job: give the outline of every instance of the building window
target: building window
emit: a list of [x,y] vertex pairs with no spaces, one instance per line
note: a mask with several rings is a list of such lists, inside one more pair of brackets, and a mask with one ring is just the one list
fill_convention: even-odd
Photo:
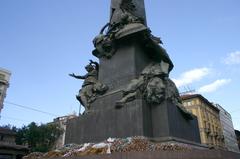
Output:
[[194,105],[196,105],[197,101],[196,103],[196,100],[193,100],[192,103]]
[[204,122],[204,128],[209,128],[207,126],[207,122],[205,120]]
[[0,79],[3,80],[5,79],[5,75],[4,74],[0,74]]
[[4,137],[3,135],[0,135],[0,141],[3,141]]

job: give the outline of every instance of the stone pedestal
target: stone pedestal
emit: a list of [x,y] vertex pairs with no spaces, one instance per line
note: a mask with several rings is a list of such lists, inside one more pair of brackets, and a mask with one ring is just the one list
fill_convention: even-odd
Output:
[[101,58],[100,60],[99,77],[99,81],[104,84],[108,86],[108,90],[106,94],[98,97],[91,105],[91,110],[95,110],[114,109],[116,101],[120,100],[122,97],[122,90],[129,84],[131,80],[138,78],[144,68],[152,61],[139,43],[137,37],[122,41],[121,41],[114,56],[109,59]]
[[99,81],[105,84],[109,87],[109,92],[124,88],[131,80],[138,77],[143,69],[148,65],[151,61],[141,45],[140,44],[136,38],[136,40],[132,39],[128,39],[130,40],[121,41],[118,46],[116,53],[110,58],[112,59],[101,58],[100,60],[99,77]]
[[151,123],[143,123],[148,121],[147,117],[150,112],[147,112],[147,107],[143,104],[141,100],[138,100],[134,102],[133,101],[132,106],[127,106],[121,109],[110,109],[103,111],[96,111],[79,117],[75,119],[71,119],[67,124],[66,143],[78,143],[76,144],[91,142],[100,142],[110,137],[117,138],[123,138],[133,136],[144,136],[149,133],[150,128],[149,130],[148,125]]
[[115,138],[124,138],[134,136],[144,136],[154,140],[162,142],[173,141],[185,142],[189,141],[197,143],[200,143],[200,139],[198,125],[196,117],[192,120],[185,119],[178,107],[168,102],[165,102],[160,105],[151,106],[146,104],[145,100],[139,99],[133,102],[129,102],[126,106],[120,109],[114,109],[100,110],[69,120],[67,124],[66,139],[65,143],[75,143],[79,144],[91,142],[100,142],[110,137]]

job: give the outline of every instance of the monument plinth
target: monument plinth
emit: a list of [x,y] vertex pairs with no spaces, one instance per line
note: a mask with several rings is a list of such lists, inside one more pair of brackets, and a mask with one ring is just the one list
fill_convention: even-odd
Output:
[[182,105],[178,91],[174,83],[169,78],[169,73],[173,68],[173,64],[166,51],[162,48],[160,38],[153,36],[147,25],[145,13],[144,0],[112,0],[111,6],[110,21],[101,29],[100,33],[93,41],[95,48],[93,55],[99,58],[99,64],[92,61],[86,66],[87,74],[83,76],[70,75],[76,78],[85,80],[77,96],[78,101],[85,107],[85,113],[77,118],[69,120],[67,124],[66,139],[66,143],[76,143],[80,144],[90,142],[99,142],[105,140],[110,137],[115,138],[124,138],[134,136],[143,136],[157,142],[182,142],[192,144],[200,144],[200,138],[197,118],[186,111]]
[[133,101],[126,104],[126,106],[121,109],[110,109],[102,111],[94,111],[86,115],[82,115],[82,116],[76,119],[69,121],[67,129],[72,131],[68,131],[66,138],[67,143],[86,143],[93,142],[95,143],[103,141],[110,137],[115,138],[124,138],[134,136],[144,136],[148,138],[157,142],[161,142],[176,141],[187,143],[200,143],[199,132],[198,127],[197,120],[189,120],[182,117],[182,114],[176,106],[168,102],[165,102],[160,105],[149,106],[143,99],[138,99]]

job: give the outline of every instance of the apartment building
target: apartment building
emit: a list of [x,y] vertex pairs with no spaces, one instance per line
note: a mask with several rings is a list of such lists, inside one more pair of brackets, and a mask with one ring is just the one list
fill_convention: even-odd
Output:
[[239,150],[236,136],[235,131],[233,125],[232,119],[230,113],[227,112],[223,107],[218,104],[214,104],[220,111],[220,121],[222,126],[224,138],[225,147],[230,151],[237,152],[239,152]]
[[182,95],[181,98],[182,98],[184,107],[190,112],[197,116],[198,120],[199,127],[201,140],[202,144],[205,144],[212,147],[223,148],[225,148],[223,132],[220,120],[219,112],[221,111],[200,94],[191,94],[189,95]]
[[2,109],[3,109],[3,104],[5,96],[6,98],[6,93],[7,89],[9,86],[9,82],[11,74],[8,70],[0,68],[0,114]]

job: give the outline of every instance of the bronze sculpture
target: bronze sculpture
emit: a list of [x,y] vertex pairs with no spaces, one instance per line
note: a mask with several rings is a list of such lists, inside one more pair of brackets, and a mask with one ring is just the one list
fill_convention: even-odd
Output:
[[90,104],[95,101],[96,97],[99,95],[104,94],[107,90],[108,89],[106,85],[103,84],[98,81],[98,75],[99,65],[98,63],[91,60],[90,61],[90,62],[85,68],[88,73],[83,76],[77,75],[76,75],[73,73],[68,75],[77,79],[83,79],[84,81],[82,85],[82,87],[79,91],[79,93],[76,97],[79,102],[85,107],[85,113],[88,113],[90,110]]
[[129,84],[123,91],[123,95],[122,99],[118,100],[116,103],[116,108],[120,108],[124,106],[125,104],[138,98],[142,98],[146,100],[148,104],[152,105],[156,104],[160,104],[164,101],[167,100],[176,105],[184,114],[188,119],[192,119],[192,116],[182,105],[181,99],[178,91],[174,83],[168,76],[170,71],[169,68],[169,64],[163,61],[159,63],[154,62],[150,63],[142,72],[138,79],[133,79]]

